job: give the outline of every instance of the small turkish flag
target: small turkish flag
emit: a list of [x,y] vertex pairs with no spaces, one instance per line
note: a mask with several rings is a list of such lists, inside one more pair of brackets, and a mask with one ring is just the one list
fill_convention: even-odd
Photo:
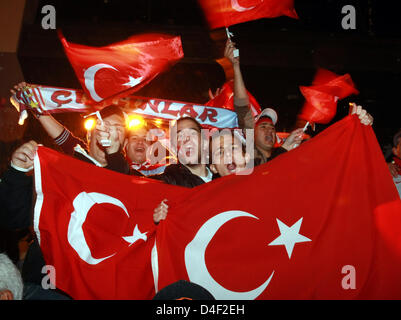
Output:
[[126,96],[140,89],[161,73],[165,71],[183,57],[183,51],[180,37],[156,33],[133,36],[123,41],[103,47],[91,47],[67,42],[67,41],[59,31],[59,35],[67,56],[86,94],[96,103],[110,101],[114,98]]
[[337,101],[346,97],[352,94],[359,94],[359,91],[355,87],[350,75],[347,74],[340,76],[330,71],[323,69],[319,69],[315,76],[314,80],[311,86],[299,86],[301,92],[305,98],[305,103],[298,117],[311,123],[327,124],[333,119],[337,111]]
[[273,18],[285,15],[294,18],[299,18],[294,8],[294,0],[198,0],[204,12],[207,20],[211,29],[219,28],[262,18]]

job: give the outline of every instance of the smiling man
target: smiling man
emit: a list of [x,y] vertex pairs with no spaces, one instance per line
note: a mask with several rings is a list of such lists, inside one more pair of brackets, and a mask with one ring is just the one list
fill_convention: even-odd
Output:
[[163,157],[163,151],[161,156],[156,157],[151,153],[155,152],[152,148],[153,141],[148,126],[145,121],[145,124],[127,130],[127,137],[125,146],[125,150],[131,169],[139,172],[145,176],[148,176],[163,173],[166,167],[167,158]]
[[126,147],[127,156],[132,165],[140,165],[146,161],[147,157],[147,151],[150,145],[150,141],[148,141],[147,137],[148,131],[146,126],[141,126],[137,128],[128,131],[128,137]]

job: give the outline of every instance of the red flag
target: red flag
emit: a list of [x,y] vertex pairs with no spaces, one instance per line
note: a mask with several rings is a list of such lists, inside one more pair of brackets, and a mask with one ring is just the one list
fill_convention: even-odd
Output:
[[[256,168],[251,175],[231,175],[192,189],[181,188],[140,178],[126,176],[86,164],[40,146],[35,162],[35,178],[37,194],[34,222],[46,263],[56,266],[56,286],[77,298],[118,299],[151,298],[156,284],[158,290],[180,279],[186,279],[203,286],[218,299],[398,299],[401,294],[400,200],[385,161],[371,127],[361,125],[356,116],[352,115],[333,125],[300,147]],[[155,229],[151,218],[154,209],[164,197],[168,199],[169,211],[167,218]],[[296,175],[289,168],[297,168]]]
[[285,15],[294,18],[299,18],[294,8],[294,0],[198,0],[204,12],[207,20],[211,29],[219,28],[262,18],[273,18]]
[[[189,280],[204,287],[218,299],[399,299],[401,292],[401,251],[399,229],[401,218],[400,207],[391,206],[398,196],[372,128],[361,125],[356,116],[350,116],[329,128],[300,147],[256,168],[251,176],[229,176],[200,187],[182,202],[170,207],[167,219],[159,224],[156,238],[158,253],[159,273],[158,290],[179,279]],[[297,174],[293,173],[289,168],[296,168]]]
[[75,299],[151,299],[155,293],[151,262],[151,253],[154,245],[155,227],[153,220],[153,211],[165,197],[170,197],[176,193],[183,193],[188,189],[167,185],[157,181],[127,176],[80,161],[43,147],[38,147],[38,155],[35,159],[35,183],[37,198],[35,209],[34,227],[37,234],[46,264],[54,266],[56,271],[55,286]]
[[[222,108],[234,111],[234,96],[233,92],[234,88],[234,80],[229,80],[223,85],[219,94],[205,104],[207,106],[211,106],[217,108]],[[256,99],[252,95],[252,94],[247,91],[248,96],[249,100],[249,106],[251,110],[254,117],[261,113],[261,108],[259,104]]]
[[352,94],[359,94],[359,92],[356,88],[349,74],[339,76],[325,69],[319,69],[311,86],[308,87],[304,86],[300,86],[300,90],[306,101],[298,117],[299,118],[314,123],[327,124],[333,119],[336,114],[337,108],[337,101],[346,97]]
[[180,37],[162,34],[146,34],[133,36],[123,41],[103,47],[91,47],[67,42],[60,32],[59,34],[60,38],[68,58],[86,94],[96,102],[107,100],[117,96],[125,96],[140,89],[161,73],[165,71],[183,57],[182,45]]
[[355,87],[355,85],[350,75],[347,74],[340,76],[328,70],[324,69],[319,69],[316,74],[314,79],[312,83],[312,86],[322,91],[342,99],[352,94],[359,94],[359,91]]

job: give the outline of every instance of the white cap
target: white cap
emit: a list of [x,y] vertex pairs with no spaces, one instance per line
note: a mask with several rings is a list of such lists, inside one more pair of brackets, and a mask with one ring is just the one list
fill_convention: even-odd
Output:
[[272,121],[275,126],[278,120],[278,116],[274,109],[268,108],[267,108],[263,110],[262,111],[259,115],[255,117],[255,123],[262,117],[269,117]]

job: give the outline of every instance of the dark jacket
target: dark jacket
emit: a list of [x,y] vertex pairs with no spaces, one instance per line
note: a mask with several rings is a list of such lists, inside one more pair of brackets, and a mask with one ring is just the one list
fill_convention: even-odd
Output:
[[165,183],[191,188],[198,186],[206,182],[202,179],[196,175],[191,172],[188,168],[183,165],[178,163],[179,164],[172,164],[168,165],[163,173],[157,175],[149,176],[149,178],[160,180],[165,182]]

